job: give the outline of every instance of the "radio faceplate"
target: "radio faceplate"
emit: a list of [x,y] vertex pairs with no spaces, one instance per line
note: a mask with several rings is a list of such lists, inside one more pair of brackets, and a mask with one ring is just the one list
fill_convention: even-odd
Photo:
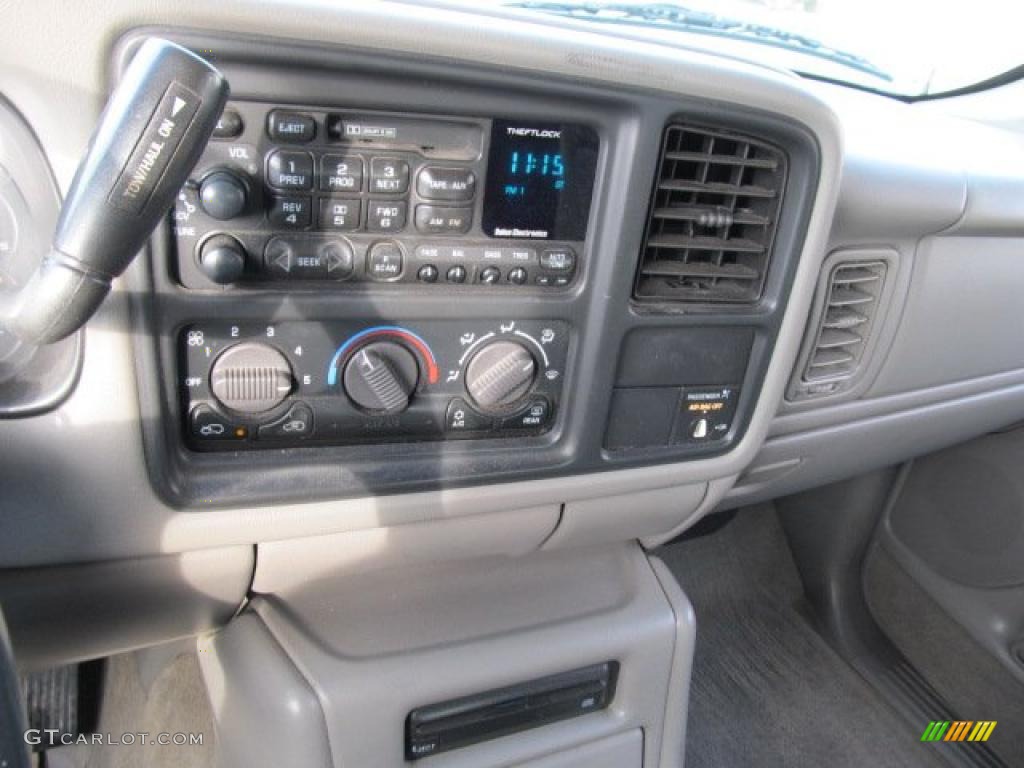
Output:
[[552,428],[559,408],[569,345],[569,327],[562,321],[521,320],[497,322],[420,321],[382,324],[348,321],[265,324],[195,323],[183,329],[179,337],[181,364],[180,388],[189,442],[196,448],[219,450],[304,445],[517,437],[541,434]]
[[308,289],[359,290],[360,284],[414,283],[423,286],[547,292],[570,287],[580,272],[599,146],[597,133],[583,125],[524,121],[431,117],[319,109],[237,101],[226,107],[216,132],[177,201],[171,226],[177,249],[178,280],[187,288],[204,289],[237,283],[253,286],[298,283]]

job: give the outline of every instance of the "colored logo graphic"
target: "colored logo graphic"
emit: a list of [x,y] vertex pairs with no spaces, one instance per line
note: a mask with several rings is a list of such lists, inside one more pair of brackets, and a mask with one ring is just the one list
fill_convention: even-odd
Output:
[[921,737],[921,742],[935,742],[939,741],[954,742],[984,742],[988,740],[997,724],[997,721],[931,721]]

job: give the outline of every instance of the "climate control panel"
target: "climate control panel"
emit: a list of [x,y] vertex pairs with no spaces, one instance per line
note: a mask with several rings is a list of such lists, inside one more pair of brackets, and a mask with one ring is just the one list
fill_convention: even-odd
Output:
[[569,325],[560,321],[512,320],[495,322],[423,321],[379,324],[347,321],[266,324],[194,323],[180,332],[181,367],[180,384],[186,435],[191,446],[204,450],[232,450],[316,444],[337,444],[521,437],[545,433],[553,426],[559,409],[570,341]]

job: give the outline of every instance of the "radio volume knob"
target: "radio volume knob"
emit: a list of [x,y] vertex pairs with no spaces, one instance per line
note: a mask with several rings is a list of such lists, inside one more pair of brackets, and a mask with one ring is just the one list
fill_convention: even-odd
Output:
[[246,208],[248,192],[246,184],[238,175],[231,171],[222,170],[213,172],[202,181],[199,188],[199,203],[205,213],[213,218],[224,221],[232,219],[242,214]]
[[281,352],[266,344],[254,342],[244,342],[228,348],[216,361],[211,369],[210,384],[213,395],[225,407],[236,412],[250,414],[269,410],[283,402],[293,388],[292,366]]
[[392,415],[402,412],[408,407],[410,398],[418,383],[419,369],[415,358],[405,347],[393,342],[374,342],[363,347],[353,354],[344,369],[343,383],[346,394],[364,410],[383,415]]
[[511,341],[497,341],[486,346],[477,353],[469,363],[466,374],[466,383],[468,391],[475,404],[485,411],[500,411],[515,404],[527,395],[533,384],[536,374],[536,362],[532,354],[520,343]]

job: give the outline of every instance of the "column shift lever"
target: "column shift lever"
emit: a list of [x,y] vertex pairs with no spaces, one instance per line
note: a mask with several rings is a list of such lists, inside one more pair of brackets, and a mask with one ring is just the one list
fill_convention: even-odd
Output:
[[42,344],[58,341],[79,329],[92,316],[110,290],[111,281],[125,270],[167,211],[207,143],[223,109],[229,90],[226,80],[212,65],[184,48],[164,40],[150,37],[142,44],[107,103],[62,208],[50,250],[29,282],[6,306],[0,307],[0,321],[27,343]]

